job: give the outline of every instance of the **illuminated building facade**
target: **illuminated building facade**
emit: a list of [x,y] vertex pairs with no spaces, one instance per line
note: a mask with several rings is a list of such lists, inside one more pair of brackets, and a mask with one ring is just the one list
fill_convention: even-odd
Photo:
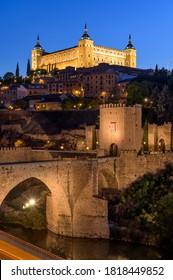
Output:
[[129,67],[136,68],[136,50],[132,44],[131,35],[129,35],[128,43],[125,49],[121,50],[95,45],[94,46],[94,42],[88,34],[88,30],[85,24],[84,33],[78,41],[78,45],[73,47],[58,51],[50,53],[45,52],[40,43],[39,37],[37,37],[37,41],[35,46],[32,52],[32,70],[44,69],[50,72],[55,69],[60,69],[58,70],[64,69],[69,66],[77,68],[86,68],[96,66],[102,63],[107,63],[111,65],[116,65],[125,66]]
[[100,149],[105,150],[106,154],[110,154],[115,156],[119,155],[121,150],[136,150],[137,152],[141,149],[142,137],[143,133],[142,126],[142,116],[141,105],[136,105],[129,107],[124,104],[105,104],[100,106],[100,131],[99,133]]

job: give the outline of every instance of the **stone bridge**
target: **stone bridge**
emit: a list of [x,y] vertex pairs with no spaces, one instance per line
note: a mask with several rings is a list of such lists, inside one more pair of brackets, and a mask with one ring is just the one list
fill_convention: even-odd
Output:
[[[0,206],[10,191],[21,183],[32,178],[36,178],[46,185],[49,190],[50,195],[47,196],[46,203],[46,212],[48,228],[55,233],[67,236],[76,237],[109,238],[108,213],[108,201],[99,198],[103,195],[102,189],[124,189],[134,181],[148,172],[157,172],[157,170],[164,168],[166,163],[173,162],[173,153],[171,152],[157,154],[137,155],[136,151],[121,151],[120,157],[105,157],[93,159],[80,159],[62,160],[52,159],[50,153],[39,151],[32,151],[29,149],[22,149],[18,150],[0,150]],[[10,159],[11,163],[6,161]],[[25,158],[27,162],[23,162]]]
[[20,183],[31,178],[36,178],[45,184],[51,193],[46,199],[46,215],[48,225],[48,229],[58,234],[73,237],[109,238],[108,215],[108,210],[107,201],[98,198],[98,167],[97,169],[98,164],[97,160],[73,160],[69,161],[63,160],[48,160],[50,161],[7,163],[0,163],[0,205],[11,190],[16,187]]

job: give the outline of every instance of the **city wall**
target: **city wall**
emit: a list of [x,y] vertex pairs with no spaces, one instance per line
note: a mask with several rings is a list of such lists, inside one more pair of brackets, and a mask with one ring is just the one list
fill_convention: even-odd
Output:
[[115,157],[114,167],[116,175],[116,179],[118,184],[118,188],[121,189],[128,187],[131,183],[143,176],[144,174],[149,173],[154,173],[164,168],[167,163],[173,163],[173,154],[172,152],[160,153],[147,154],[141,155],[137,155],[136,151],[121,151],[121,156],[116,158]]
[[0,163],[4,163],[23,162],[28,162],[37,161],[48,160],[52,160],[52,157],[49,151],[45,150],[36,150],[38,151],[33,150],[29,147],[18,148],[10,147],[12,148],[7,148],[1,147],[0,150]]

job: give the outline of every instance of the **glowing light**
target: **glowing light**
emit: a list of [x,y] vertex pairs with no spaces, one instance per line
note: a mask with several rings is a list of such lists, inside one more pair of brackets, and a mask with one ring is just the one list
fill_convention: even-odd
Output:
[[35,200],[34,199],[30,199],[29,202],[30,205],[34,205],[35,204]]
[[29,202],[25,203],[25,205],[21,208],[25,209],[34,205],[35,205],[35,200],[34,199],[30,199]]

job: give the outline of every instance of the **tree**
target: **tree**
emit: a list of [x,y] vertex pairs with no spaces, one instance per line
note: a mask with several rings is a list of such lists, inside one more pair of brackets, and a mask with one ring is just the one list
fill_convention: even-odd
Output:
[[31,75],[31,71],[30,60],[28,58],[27,67],[27,73],[26,71],[27,76],[30,76]]
[[172,225],[173,215],[173,193],[169,193],[165,196],[163,196],[159,202],[158,207],[157,215],[155,221],[157,230],[160,236],[160,241],[161,245],[168,246],[169,248],[173,248],[173,229]]
[[126,88],[128,94],[127,99],[127,104],[130,105],[139,104],[143,104],[144,100],[144,98],[149,98],[152,92],[152,83],[149,81],[145,81],[145,80],[141,82],[135,81],[134,81],[127,86],[127,90]]
[[16,73],[15,71],[16,77],[19,77],[19,64],[17,62],[16,69]]
[[8,73],[4,74],[3,79],[5,80],[9,80],[14,78],[14,74],[11,72],[6,72]]
[[156,64],[155,71],[155,75],[159,74],[158,73],[158,64]]
[[166,85],[165,84],[161,90],[157,87],[156,86],[152,93],[151,97],[152,103],[153,101],[153,106],[158,116],[158,118],[163,119],[166,121],[172,111],[171,105],[172,103],[172,98],[171,93],[168,86]]

